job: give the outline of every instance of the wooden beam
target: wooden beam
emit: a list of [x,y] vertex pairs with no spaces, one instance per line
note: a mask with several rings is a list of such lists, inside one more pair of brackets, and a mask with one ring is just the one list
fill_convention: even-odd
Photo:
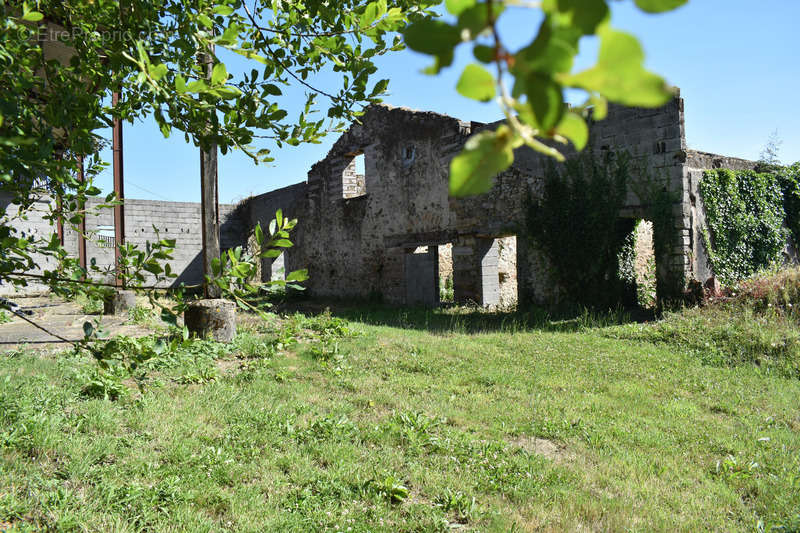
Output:
[[[124,179],[123,134],[122,123],[119,118],[115,118],[113,125],[113,170],[114,192],[118,201],[124,202]],[[125,217],[124,204],[114,205],[115,263],[117,273],[116,278],[116,282],[117,286],[124,288],[124,283],[120,266],[121,258],[120,247],[124,245],[125,241]],[[119,103],[120,95],[119,91],[112,94],[112,106],[116,107]]]
[[[205,277],[212,278],[212,261],[221,257],[220,243],[218,193],[218,152],[216,143],[209,143],[201,146],[200,157],[201,189],[201,210],[203,253],[203,269]],[[206,71],[206,79],[211,79],[213,64],[213,56],[209,53],[201,53],[200,60]],[[204,280],[204,292],[206,298],[218,298],[222,295],[219,288],[208,283]]]

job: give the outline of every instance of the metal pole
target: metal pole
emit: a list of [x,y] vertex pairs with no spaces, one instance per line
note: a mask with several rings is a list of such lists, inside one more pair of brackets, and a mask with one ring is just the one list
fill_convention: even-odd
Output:
[[57,194],[56,200],[56,204],[58,213],[57,224],[57,234],[60,245],[63,247],[65,242],[64,235],[64,224],[63,220],[62,211],[63,206],[61,196]]
[[[81,216],[79,224],[78,245],[79,266],[85,271],[87,270],[87,264],[86,233],[86,224],[85,199],[80,201],[78,206]],[[83,156],[78,156],[78,164],[79,168],[78,173],[78,182],[83,183],[85,179],[84,170],[84,161]]]
[[[115,258],[115,263],[117,271],[116,282],[117,286],[124,288],[124,281],[122,277],[121,264],[121,256],[120,247],[125,244],[125,223],[124,196],[123,135],[122,121],[118,118],[114,118],[113,129],[113,170],[114,190],[117,200],[121,203],[114,207]],[[119,91],[112,94],[112,106],[116,107],[119,103],[120,95]]]

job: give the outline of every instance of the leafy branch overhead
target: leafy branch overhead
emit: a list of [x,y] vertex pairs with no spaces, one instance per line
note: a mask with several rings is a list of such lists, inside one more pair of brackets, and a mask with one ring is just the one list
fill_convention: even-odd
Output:
[[[564,144],[571,142],[576,149],[583,150],[588,140],[587,116],[590,108],[594,120],[604,119],[609,102],[630,106],[657,107],[668,102],[674,94],[662,77],[645,69],[643,48],[634,36],[610,27],[611,12],[608,0],[544,0],[530,3],[513,0],[445,0],[450,21],[426,19],[410,24],[403,32],[406,45],[413,50],[433,56],[435,62],[424,71],[434,75],[453,63],[455,49],[460,45],[472,46],[475,62],[466,66],[455,88],[463,96],[483,102],[497,100],[507,123],[494,131],[484,131],[474,136],[450,164],[450,193],[457,196],[483,193],[491,187],[493,177],[513,164],[513,150],[523,144],[562,161],[562,153],[545,139]],[[508,50],[496,25],[501,16],[513,17],[514,9],[541,9],[543,20],[530,43],[518,50]],[[600,45],[596,64],[587,70],[572,72],[582,37],[598,36]],[[684,5],[689,0],[634,0],[635,6],[648,13],[661,13]],[[586,96],[582,105],[568,107],[564,95],[566,89],[582,90]]]

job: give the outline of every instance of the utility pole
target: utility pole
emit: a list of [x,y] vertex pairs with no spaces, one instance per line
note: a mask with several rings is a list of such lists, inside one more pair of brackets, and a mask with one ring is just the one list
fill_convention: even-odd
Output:
[[[203,255],[203,270],[206,277],[213,278],[212,267],[212,260],[219,259],[221,254],[220,243],[218,193],[218,185],[217,144],[213,142],[203,146],[201,143],[200,158],[201,188],[201,211]],[[206,71],[206,78],[210,81],[212,76],[213,64],[213,45],[210,45],[209,51],[200,54],[200,61]],[[204,280],[204,292],[206,298],[219,298],[221,294],[220,288]],[[211,125],[209,124],[209,134]]]

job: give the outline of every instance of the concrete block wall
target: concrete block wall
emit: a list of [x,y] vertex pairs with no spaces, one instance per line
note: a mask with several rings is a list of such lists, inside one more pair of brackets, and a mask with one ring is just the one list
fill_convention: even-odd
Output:
[[[147,241],[154,242],[157,238],[177,240],[173,258],[170,262],[173,271],[179,275],[175,281],[163,285],[188,284],[198,284],[202,282],[202,245],[200,203],[154,201],[148,200],[125,199],[125,217],[126,241],[143,249]],[[107,274],[96,277],[109,282],[113,280],[114,258],[114,248],[108,246],[107,242],[97,238],[98,232],[102,227],[113,228],[113,209],[96,209],[101,202],[94,198],[87,203],[86,231],[89,236],[86,243],[88,264],[93,263]],[[221,234],[222,250],[246,244],[246,229],[248,225],[236,206],[222,204],[220,208]],[[57,231],[56,225],[45,219],[51,205],[51,199],[43,198],[27,211],[27,220],[15,220],[13,224],[20,231],[33,237],[48,237]],[[64,246],[70,254],[78,257],[78,232],[65,223]],[[46,289],[39,284],[31,283],[29,287],[17,291],[9,286],[0,286],[0,292],[7,294],[25,295],[38,294]],[[55,265],[47,258],[35,257],[44,269]],[[16,213],[16,205],[7,204],[7,213]],[[33,273],[41,273],[41,267]]]
[[[176,243],[173,260],[169,261],[173,271],[179,275],[172,284],[200,284],[203,278],[202,263],[202,226],[199,203],[125,199],[125,238],[127,242],[143,249],[148,241],[154,242],[158,239],[175,239]],[[237,211],[237,205],[220,204],[220,241],[222,250],[246,244],[246,222]],[[114,248],[100,246],[97,239],[88,239],[87,244],[87,261],[94,260],[97,266],[111,273],[114,267]],[[86,228],[89,235],[96,234],[101,226],[113,227],[113,209],[95,210],[100,201],[92,200],[87,204],[89,214],[86,219]],[[65,232],[70,237],[68,250],[77,255],[77,235],[71,228]],[[107,280],[114,279],[110,273]]]
[[[0,192],[0,210],[3,214],[4,222],[12,225],[16,231],[15,237],[24,237],[31,241],[42,239],[49,239],[56,230],[45,217],[49,214],[53,204],[50,198],[44,197],[36,199],[31,206],[21,213],[19,204],[13,203],[13,198],[6,193]],[[16,288],[13,284],[7,283],[0,284],[0,296],[8,296],[22,293],[34,295],[46,292],[46,287],[34,279],[28,279],[26,287]],[[56,264],[51,258],[34,255],[34,260],[39,266],[26,272],[33,274],[41,274],[45,270],[53,268]]]

